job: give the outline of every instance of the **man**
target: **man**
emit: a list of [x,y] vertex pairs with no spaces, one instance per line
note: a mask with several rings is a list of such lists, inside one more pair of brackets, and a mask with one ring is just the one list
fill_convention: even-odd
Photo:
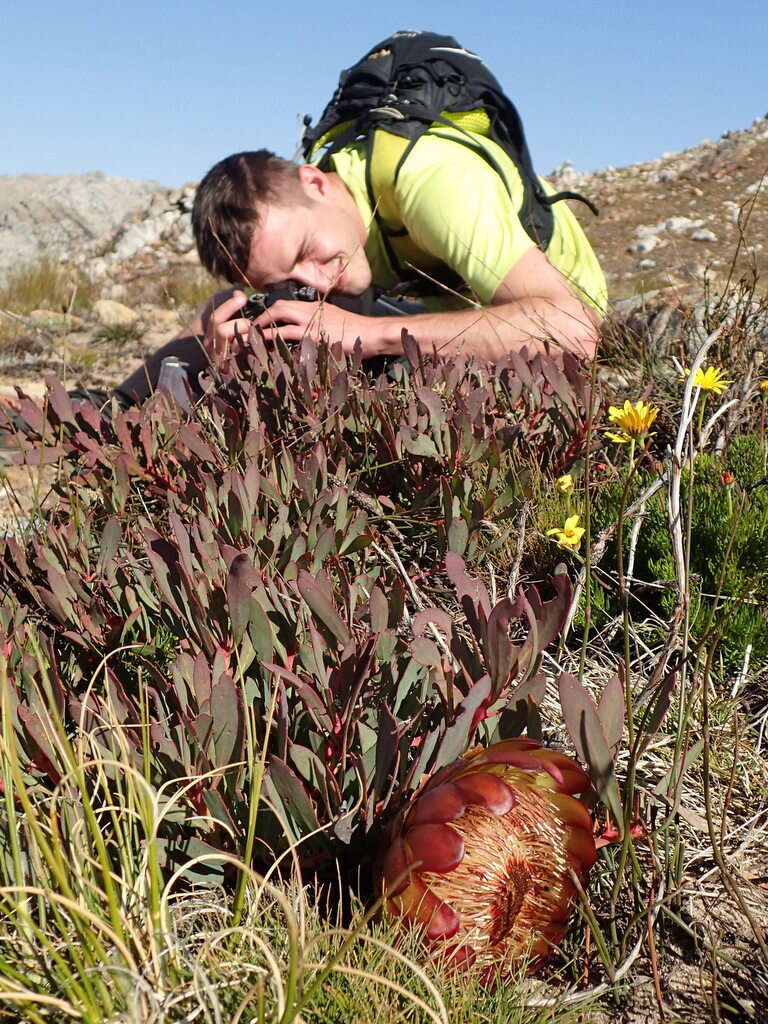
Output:
[[[519,220],[524,188],[516,168],[503,149],[489,139],[478,140],[492,155],[495,166],[461,141],[465,133],[439,124],[419,139],[402,165],[393,194],[407,239],[396,267],[370,201],[366,181],[365,142],[355,141],[335,153],[326,172],[311,164],[294,165],[264,150],[232,155],[214,166],[199,184],[192,221],[201,262],[213,275],[260,291],[287,278],[314,288],[328,302],[278,301],[253,322],[269,342],[278,332],[288,342],[325,336],[351,353],[359,338],[364,358],[401,355],[404,327],[426,354],[472,355],[495,362],[514,349],[562,348],[588,360],[594,356],[599,322],[606,305],[605,281],[597,260],[575,216],[564,202],[553,203],[554,232],[545,252],[538,248]],[[118,390],[136,400],[145,397],[165,355],[179,355],[195,374],[220,358],[247,333],[251,322],[237,315],[247,301],[245,292],[237,288],[217,293],[183,333],[158,352]],[[386,291],[405,279],[424,297],[425,312],[406,316],[365,316],[332,304],[336,297],[361,295],[372,285]]]

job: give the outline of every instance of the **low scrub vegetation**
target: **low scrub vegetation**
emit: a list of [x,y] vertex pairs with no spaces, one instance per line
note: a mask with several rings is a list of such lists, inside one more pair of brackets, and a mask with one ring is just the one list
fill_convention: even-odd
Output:
[[[597,368],[539,355],[491,367],[422,357],[406,339],[406,356],[379,378],[326,343],[267,349],[258,339],[210,380],[205,395],[188,414],[162,393],[140,408],[102,416],[51,381],[43,406],[21,397],[17,460],[56,467],[51,495],[2,542],[0,796],[0,981],[9,1019],[323,1021],[386,1020],[545,1022],[629,1011],[641,966],[653,1013],[685,1002],[667,967],[683,951],[709,979],[694,998],[713,1019],[738,1019],[765,998],[766,945],[755,887],[739,866],[762,846],[768,776],[760,752],[765,722],[766,457],[765,398],[753,323],[724,303],[705,327],[693,323],[679,362],[655,392],[602,395]],[[433,926],[454,912],[449,892],[427,920],[405,905],[394,866],[420,824],[445,829],[476,799],[465,755],[480,758],[485,790],[519,805],[543,792],[567,825],[558,922],[534,921],[530,945],[511,958],[482,958]],[[691,892],[703,876],[718,886],[740,924],[731,944],[690,912]],[[468,803],[448,809],[450,782]],[[570,906],[577,908],[565,941],[559,942]],[[448,887],[454,866],[438,865]]]

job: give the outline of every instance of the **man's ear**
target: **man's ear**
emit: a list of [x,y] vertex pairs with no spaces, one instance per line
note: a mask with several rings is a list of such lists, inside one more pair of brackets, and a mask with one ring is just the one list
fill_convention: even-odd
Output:
[[305,164],[298,167],[299,182],[307,198],[316,201],[326,197],[329,193],[329,189],[330,183],[327,175],[315,165]]

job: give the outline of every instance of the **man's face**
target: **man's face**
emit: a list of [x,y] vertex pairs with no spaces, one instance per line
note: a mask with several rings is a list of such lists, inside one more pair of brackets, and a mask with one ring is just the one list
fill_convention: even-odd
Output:
[[364,249],[367,233],[365,226],[347,190],[335,175],[325,175],[313,168],[300,168],[300,182],[297,190],[264,208],[260,225],[252,240],[247,275],[252,286],[261,289],[288,279],[313,287],[323,296],[336,291],[348,295],[359,295],[371,285],[371,271]]

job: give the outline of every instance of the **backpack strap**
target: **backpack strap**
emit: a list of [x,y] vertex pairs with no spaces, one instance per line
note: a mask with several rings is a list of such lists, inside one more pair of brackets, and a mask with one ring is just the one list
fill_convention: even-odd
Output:
[[[366,169],[366,183],[370,202],[392,270],[399,276],[403,273],[391,240],[409,234],[400,220],[394,193],[400,170],[415,144],[426,132],[429,126],[424,125],[409,139],[380,127],[370,131]],[[530,179],[518,168],[524,191],[523,202],[517,213],[531,239],[543,250],[551,237],[554,221],[548,203],[542,202],[548,198],[535,177],[536,192],[532,194],[534,186]],[[511,188],[503,169],[491,152],[477,142],[470,133],[458,122],[458,118],[439,115],[433,126],[440,122],[462,133],[465,138],[451,138],[451,142],[468,148],[486,161],[503,182],[508,194],[512,198]]]
[[590,199],[577,192],[569,190],[564,190],[551,195],[544,195],[541,200],[550,206],[557,202],[567,199],[578,201],[586,205],[595,216],[599,216],[599,209]]

